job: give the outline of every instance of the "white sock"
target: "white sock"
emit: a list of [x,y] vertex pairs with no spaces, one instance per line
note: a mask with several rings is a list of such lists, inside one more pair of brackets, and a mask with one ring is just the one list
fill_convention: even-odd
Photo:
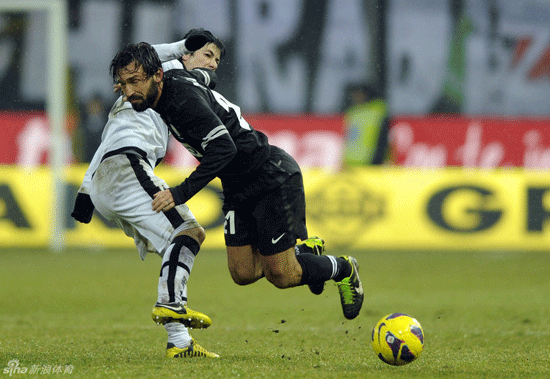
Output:
[[172,323],[168,323],[164,325],[166,330],[168,334],[168,342],[173,344],[179,348],[184,348],[190,345],[192,339],[187,328],[183,324],[174,322]]
[[183,286],[181,298],[182,298],[182,301],[183,305],[187,306],[187,284],[186,282]]
[[[158,284],[158,297],[157,302],[162,303],[170,303],[174,302],[178,303],[187,302],[182,299],[182,296],[188,297],[186,289],[188,279],[194,263],[195,255],[187,246],[179,244],[171,244],[166,251],[163,257],[162,264],[162,269]],[[179,253],[177,260],[177,266],[171,267],[175,265],[169,263],[172,254],[178,254],[174,249],[179,250]],[[175,270],[175,274],[173,278],[170,277],[171,270]]]

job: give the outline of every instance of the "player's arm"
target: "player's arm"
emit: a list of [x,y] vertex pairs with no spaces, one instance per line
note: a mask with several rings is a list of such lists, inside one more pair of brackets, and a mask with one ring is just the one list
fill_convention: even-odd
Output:
[[80,222],[86,224],[90,223],[92,218],[95,207],[93,203],[89,194],[82,192],[78,192],[75,201],[74,207],[71,213],[71,217]]
[[187,34],[186,38],[180,41],[172,43],[152,45],[155,50],[156,50],[161,62],[165,62],[176,59],[180,59],[184,55],[198,50],[203,47],[206,43],[215,41],[215,38],[210,31],[199,29],[194,29],[193,31]]
[[237,150],[233,141],[224,125],[220,124],[218,127],[212,130],[208,137],[210,139],[205,149],[205,153],[196,169],[191,173],[187,179],[178,186],[170,188],[174,201],[175,205],[182,204],[186,202],[203,188],[211,181],[218,176],[219,172],[235,157]]
[[[237,153],[236,147],[227,129],[215,114],[202,99],[193,98],[186,101],[184,114],[186,118],[186,123],[179,124],[181,129],[191,129],[200,131],[204,153],[200,159],[200,163],[190,175],[179,185],[168,190],[160,192],[156,194],[152,204],[153,210],[158,211],[167,210],[176,205],[185,203],[203,188],[220,173],[227,164],[234,158]],[[166,204],[171,204],[167,208]]]
[[217,74],[213,71],[209,69],[205,68],[195,68],[191,70],[190,69],[189,74],[196,78],[198,81],[207,86],[211,89],[214,89],[217,83]]
[[[91,221],[95,207],[89,194],[92,184],[92,179],[93,175],[99,166],[105,153],[106,146],[102,138],[102,142],[96,151],[87,169],[82,183],[78,191],[73,210],[71,216],[76,220],[82,223],[88,223]],[[111,122],[111,119],[121,112],[125,110],[127,111],[132,109],[128,103],[125,103],[123,98],[121,95],[115,102],[109,113],[109,119],[104,128],[104,135]]]
[[[221,170],[233,159],[237,152],[235,144],[228,133],[216,137],[210,141],[205,151],[206,153],[202,158],[199,164],[193,172],[179,185],[156,193],[151,206],[155,212],[166,211],[177,205],[184,204],[216,177]],[[226,126],[220,125],[220,129],[214,130],[214,134],[222,133]]]
[[92,218],[95,207],[89,194],[90,192],[92,177],[100,162],[103,155],[103,149],[101,144],[100,147],[96,151],[86,172],[81,186],[78,191],[71,217],[80,222],[86,224],[90,223]]
[[175,187],[171,187],[167,190],[161,191],[155,194],[152,204],[153,210],[157,212],[166,211],[177,205],[184,204],[216,177],[220,170],[232,160],[236,154],[237,150],[231,138],[228,136],[219,137],[210,143],[205,154],[200,163],[192,173],[179,185]]

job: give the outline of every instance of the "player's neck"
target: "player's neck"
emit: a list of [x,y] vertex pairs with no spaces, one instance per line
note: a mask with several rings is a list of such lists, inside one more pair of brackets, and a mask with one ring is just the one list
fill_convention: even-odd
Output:
[[157,95],[153,104],[151,108],[154,109],[155,109],[159,101],[162,94],[163,87],[164,81],[161,81],[159,84],[158,91]]

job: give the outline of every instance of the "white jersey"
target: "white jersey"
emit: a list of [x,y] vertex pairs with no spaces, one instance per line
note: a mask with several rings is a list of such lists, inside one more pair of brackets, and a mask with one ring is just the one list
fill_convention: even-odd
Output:
[[[153,252],[163,255],[173,238],[182,231],[200,226],[187,206],[182,204],[166,212],[154,212],[151,204],[154,193],[169,187],[162,179],[154,175],[153,169],[166,154],[169,134],[168,128],[158,113],[150,109],[140,112],[135,111],[129,102],[124,102],[121,96],[112,107],[102,135],[102,141],[87,170],[79,192],[89,194],[95,207],[106,219],[119,225],[129,237],[133,238],[142,260],[147,253]],[[166,69],[175,68],[183,68],[182,64],[178,61],[162,67]]]
[[121,96],[115,103],[109,114],[108,121],[105,126],[102,135],[102,141],[95,154],[86,173],[81,187],[79,192],[89,193],[89,186],[93,175],[102,161],[110,155],[114,154],[121,151],[132,151],[141,156],[151,167],[155,167],[162,159],[166,153],[169,133],[166,125],[158,114],[149,108],[143,112],[138,112],[134,111],[130,103],[123,101]]
[[[125,234],[133,239],[142,260],[149,253],[156,253],[164,257],[159,282],[158,302],[187,301],[187,287],[183,271],[190,273],[196,252],[187,248],[188,254],[183,254],[183,247],[179,247],[174,254],[170,253],[174,244],[174,239],[183,231],[201,228],[186,204],[182,204],[163,212],[153,211],[151,202],[157,192],[169,188],[165,181],[155,175],[153,170],[166,154],[169,137],[168,127],[157,113],[150,108],[142,112],[135,112],[130,103],[125,102],[121,96],[112,107],[102,134],[102,141],[87,170],[79,192],[88,194],[95,208],[103,217],[119,226]],[[183,41],[173,44],[161,45],[158,50],[161,61],[179,58],[185,50]],[[172,267],[165,271],[166,260],[179,255],[174,277]],[[171,61],[162,65],[164,70],[184,68],[180,61]],[[180,259],[186,260],[180,268]]]
[[[112,107],[102,134],[102,141],[95,154],[86,173],[79,192],[89,194],[89,188],[92,177],[102,160],[111,154],[124,150],[130,150],[141,156],[154,168],[163,158],[166,154],[169,134],[168,128],[158,113],[149,108],[142,112],[135,112],[130,103],[124,101],[120,96]],[[176,60],[164,63],[162,68],[166,71],[175,68],[183,68],[182,63]]]

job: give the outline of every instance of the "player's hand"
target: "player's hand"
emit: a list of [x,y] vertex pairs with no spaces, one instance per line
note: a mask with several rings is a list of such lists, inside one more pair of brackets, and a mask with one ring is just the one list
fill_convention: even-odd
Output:
[[190,52],[196,51],[203,47],[206,43],[215,41],[215,38],[211,32],[203,29],[198,29],[188,35],[184,42],[185,48]]
[[82,193],[78,193],[75,202],[74,209],[71,215],[74,219],[82,223],[88,224],[91,221],[95,207],[92,202],[90,196],[87,194]]
[[156,213],[163,211],[165,212],[175,207],[175,203],[172,194],[169,189],[154,193],[154,198],[152,202],[152,208]]

